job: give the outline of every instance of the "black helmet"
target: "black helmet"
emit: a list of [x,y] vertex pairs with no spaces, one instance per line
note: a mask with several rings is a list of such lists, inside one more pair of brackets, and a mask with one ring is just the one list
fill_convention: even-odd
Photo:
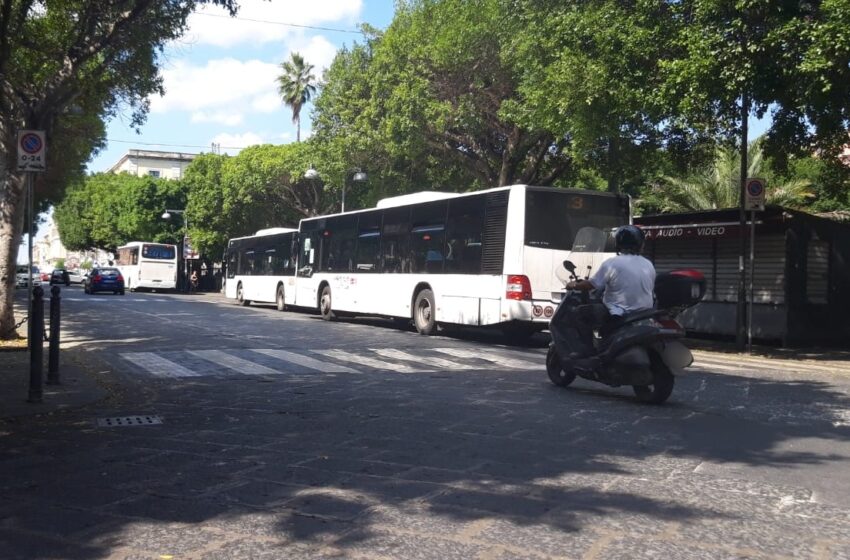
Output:
[[620,227],[615,230],[614,234],[616,250],[618,253],[639,254],[644,242],[644,234],[641,229],[633,225],[626,225]]

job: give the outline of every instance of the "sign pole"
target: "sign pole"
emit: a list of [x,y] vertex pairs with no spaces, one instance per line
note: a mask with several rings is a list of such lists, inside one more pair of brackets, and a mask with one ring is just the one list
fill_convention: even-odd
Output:
[[33,231],[33,172],[29,171],[25,173],[27,213],[26,211],[27,221],[28,253],[28,319],[29,323],[28,350],[31,351],[33,343],[32,337],[33,331],[32,327],[33,323],[33,291],[34,287],[33,282]]
[[747,319],[748,324],[747,329],[747,347],[748,353],[752,354],[752,335],[753,313],[754,285],[754,273],[755,267],[754,263],[755,235],[755,211],[751,209],[750,216],[750,252],[749,257],[750,261],[749,286],[749,293]]

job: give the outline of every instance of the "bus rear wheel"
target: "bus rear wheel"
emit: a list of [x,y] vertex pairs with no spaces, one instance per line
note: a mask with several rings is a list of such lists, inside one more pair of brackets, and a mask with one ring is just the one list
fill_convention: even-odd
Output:
[[436,316],[435,312],[436,310],[433,292],[429,289],[423,289],[417,295],[415,299],[413,314],[413,318],[414,324],[418,333],[424,335],[432,335],[436,333],[437,329]]
[[244,306],[248,306],[250,303],[250,301],[244,299],[244,290],[241,281],[237,286],[237,291],[236,298],[239,305]]
[[335,317],[334,313],[332,309],[331,290],[329,286],[325,285],[322,289],[319,304],[319,311],[323,320],[330,321]]
[[284,287],[279,285],[277,289],[276,300],[276,309],[279,311],[285,311],[286,307],[284,293]]

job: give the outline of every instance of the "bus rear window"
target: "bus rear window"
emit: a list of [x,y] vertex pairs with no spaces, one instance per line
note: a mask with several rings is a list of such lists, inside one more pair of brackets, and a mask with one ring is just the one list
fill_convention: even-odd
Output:
[[529,189],[526,193],[525,245],[550,249],[571,250],[576,233],[584,226],[593,226],[601,229],[612,228],[628,223],[628,206],[622,198],[613,196],[551,191],[537,191]]
[[142,257],[149,259],[174,260],[176,255],[175,247],[167,245],[159,245],[145,244],[142,248]]

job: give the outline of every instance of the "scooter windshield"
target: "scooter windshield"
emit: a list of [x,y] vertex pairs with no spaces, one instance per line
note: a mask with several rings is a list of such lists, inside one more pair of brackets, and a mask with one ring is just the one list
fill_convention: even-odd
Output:
[[573,243],[572,252],[604,252],[609,238],[609,234],[599,228],[591,226],[587,226],[581,228],[577,233]]

